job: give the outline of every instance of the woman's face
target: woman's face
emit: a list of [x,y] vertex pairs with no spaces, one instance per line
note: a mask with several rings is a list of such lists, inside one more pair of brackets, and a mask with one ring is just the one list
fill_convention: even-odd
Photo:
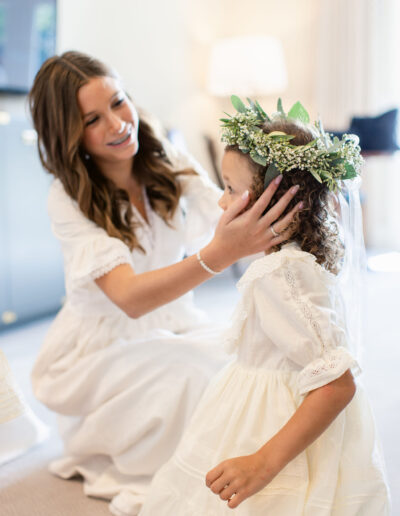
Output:
[[251,187],[253,180],[253,173],[249,165],[247,158],[237,151],[225,151],[222,161],[222,175],[225,187],[224,192],[218,203],[221,208],[225,211],[234,201],[244,194],[245,190],[249,190],[251,196]]
[[138,150],[138,125],[139,121],[137,111],[123,90],[118,80],[111,77],[94,77],[78,90],[78,103],[81,111],[84,129],[82,141],[84,149],[99,166],[127,160],[131,160]]

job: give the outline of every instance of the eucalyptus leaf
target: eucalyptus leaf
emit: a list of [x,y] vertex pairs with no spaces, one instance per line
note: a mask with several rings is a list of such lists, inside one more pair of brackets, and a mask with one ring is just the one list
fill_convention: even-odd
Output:
[[234,95],[232,95],[231,98],[232,105],[233,105],[235,109],[239,112],[244,113],[246,112],[246,108],[244,104],[238,96]]
[[267,162],[267,158],[264,157],[259,155],[259,154],[254,151],[250,151],[250,156],[254,162],[263,166],[266,166]]
[[343,158],[337,158],[331,161],[332,165],[336,166],[340,164],[344,163],[347,161]]
[[257,109],[259,113],[259,114],[263,120],[271,121],[271,120],[264,110],[263,110],[258,101],[255,101],[255,104]]
[[288,117],[294,119],[299,120],[304,123],[308,123],[310,122],[310,118],[308,113],[306,110],[298,100],[292,107],[288,113]]
[[320,171],[320,176],[325,179],[329,179],[332,180],[333,178],[332,174],[329,171],[323,170]]
[[317,139],[315,139],[310,142],[306,144],[301,146],[296,146],[298,147],[302,147],[303,149],[307,149],[313,147],[317,145]]
[[316,180],[320,183],[322,183],[322,180],[315,170],[311,169],[309,169],[310,172]]
[[330,138],[328,134],[324,130],[322,122],[320,118],[319,117],[315,124],[318,130],[322,137],[322,140],[326,148],[327,147],[328,147],[330,143]]
[[293,135],[289,135],[283,132],[279,131],[273,131],[267,135],[269,136],[268,137],[275,139],[280,139],[285,141],[289,141],[293,139],[294,137]]
[[345,167],[346,173],[343,177],[342,175],[342,179],[352,179],[357,176],[357,173],[353,165],[349,163],[345,163]]
[[266,189],[271,182],[277,177],[281,174],[280,173],[279,169],[276,167],[275,163],[271,163],[268,167],[265,174],[264,181],[264,189]]
[[248,97],[246,97],[246,99],[248,103],[253,111],[254,112],[257,114],[258,114],[258,111],[254,101],[252,100]]
[[327,148],[327,153],[330,154],[331,154],[337,151],[341,148],[341,144],[340,141],[335,141],[334,144]]

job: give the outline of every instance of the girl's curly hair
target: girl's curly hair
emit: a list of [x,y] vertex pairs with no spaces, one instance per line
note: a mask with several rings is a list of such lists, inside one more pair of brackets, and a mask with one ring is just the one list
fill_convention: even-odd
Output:
[[[302,250],[314,255],[318,263],[333,274],[338,274],[344,249],[339,236],[336,208],[333,196],[325,184],[320,183],[306,170],[295,169],[283,174],[282,180],[268,208],[276,204],[288,189],[299,184],[299,191],[289,204],[282,216],[289,212],[301,199],[304,204],[303,210],[297,212],[291,225],[292,233],[290,240],[297,242]],[[314,136],[311,129],[297,122],[282,118],[269,122],[265,122],[262,129],[267,134],[273,131],[280,131],[295,137],[289,142],[293,145],[304,145],[313,140]],[[254,174],[253,184],[251,190],[252,197],[254,201],[264,192],[264,179],[266,167],[255,163],[248,154],[243,154],[236,145],[226,147],[226,151],[240,152],[247,160]],[[278,244],[277,249],[282,246]]]

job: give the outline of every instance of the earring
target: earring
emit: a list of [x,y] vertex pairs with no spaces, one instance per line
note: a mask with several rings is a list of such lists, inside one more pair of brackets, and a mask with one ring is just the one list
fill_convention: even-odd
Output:
[[89,160],[90,159],[90,155],[87,153],[85,153],[84,156],[85,160]]

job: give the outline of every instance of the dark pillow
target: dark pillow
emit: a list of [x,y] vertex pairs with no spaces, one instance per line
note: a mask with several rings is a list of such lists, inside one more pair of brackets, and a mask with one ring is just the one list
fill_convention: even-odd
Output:
[[360,146],[363,151],[395,151],[400,148],[397,141],[398,109],[393,109],[375,117],[353,117],[348,132],[358,135],[360,139]]

